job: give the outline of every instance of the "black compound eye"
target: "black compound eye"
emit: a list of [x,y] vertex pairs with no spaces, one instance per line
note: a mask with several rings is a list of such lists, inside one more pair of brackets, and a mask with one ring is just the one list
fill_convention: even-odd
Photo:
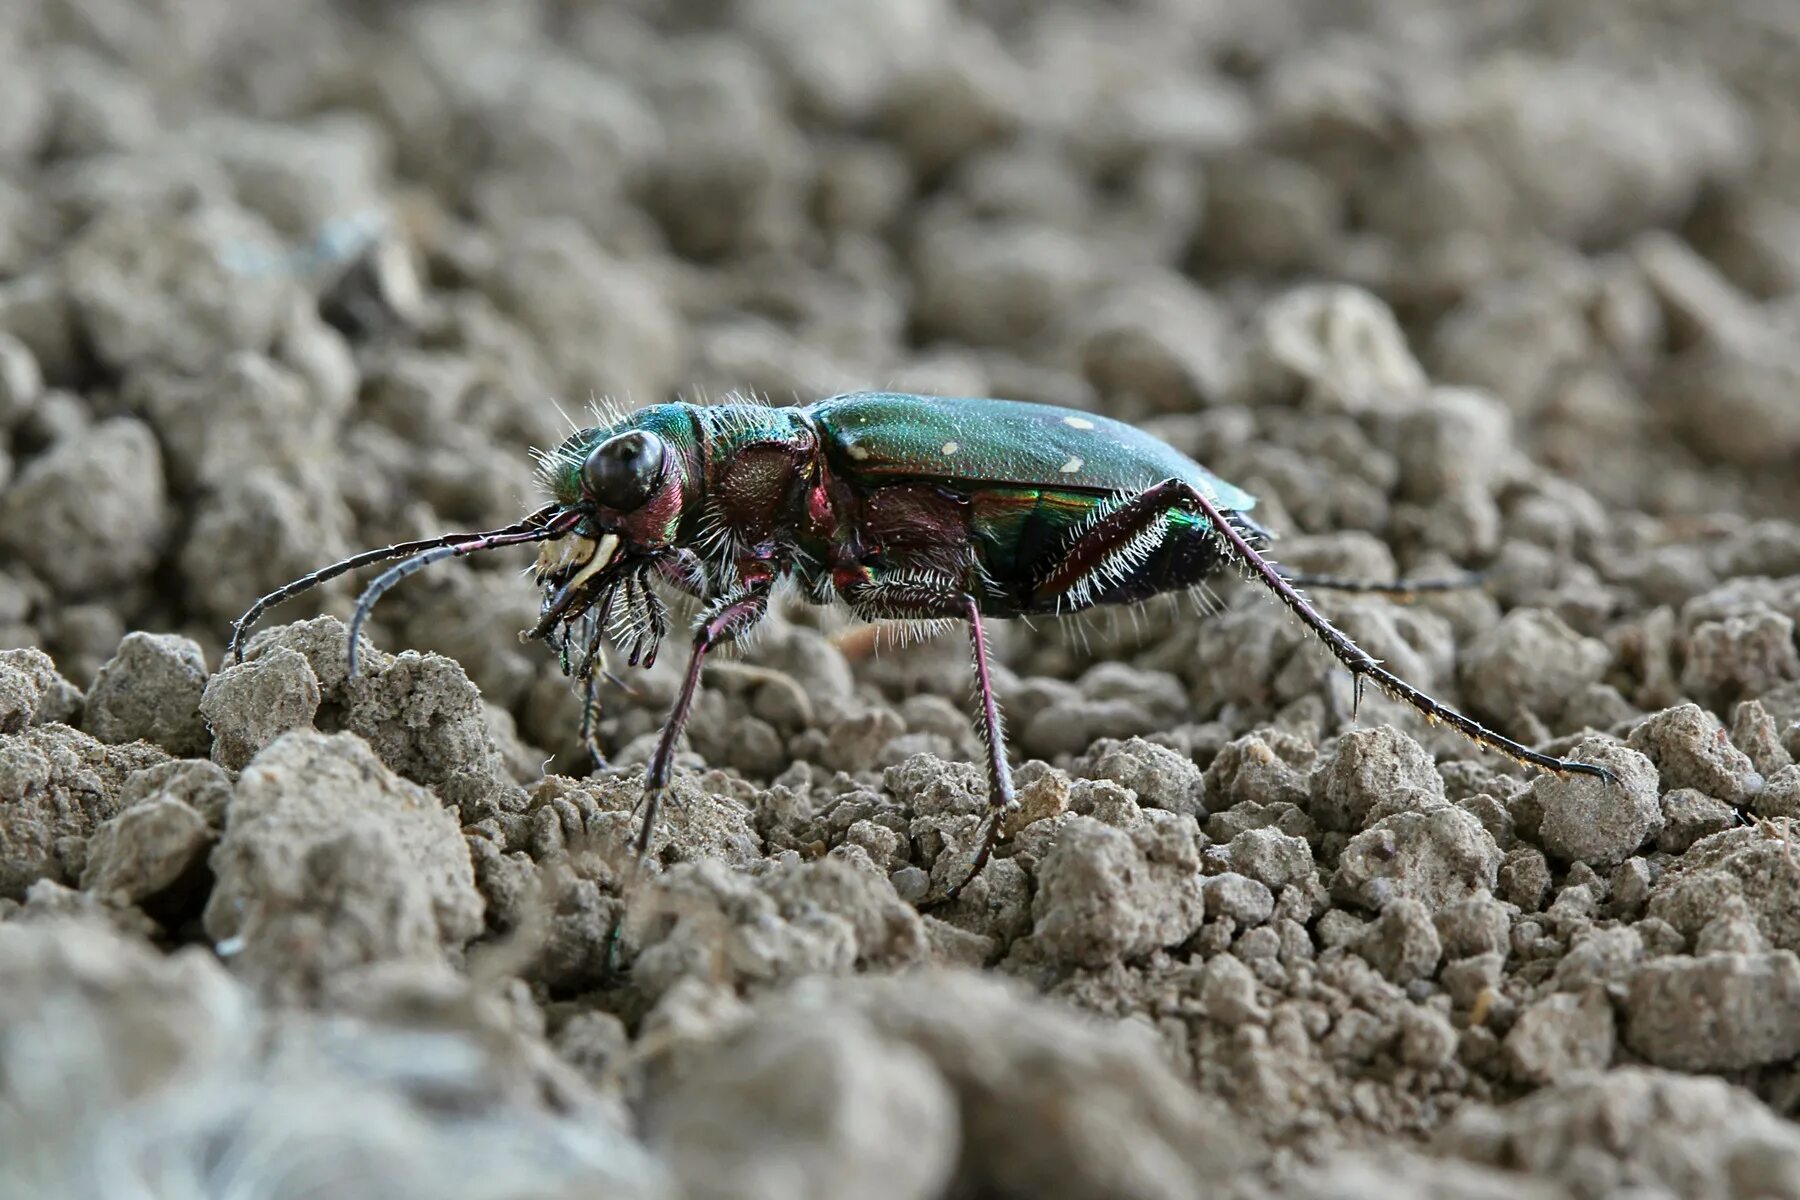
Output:
[[597,446],[586,458],[582,471],[583,483],[590,497],[603,507],[617,511],[635,511],[649,499],[662,472],[666,448],[660,438],[642,431],[631,431],[614,437]]

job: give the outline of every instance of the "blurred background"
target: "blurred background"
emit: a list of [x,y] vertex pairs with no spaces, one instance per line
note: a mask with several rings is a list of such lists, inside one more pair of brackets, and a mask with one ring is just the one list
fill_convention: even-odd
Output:
[[[1286,563],[1369,578],[1479,569],[1487,590],[1408,606],[1335,599],[1330,612],[1397,669],[1526,741],[1629,728],[1646,713],[1691,697],[1725,721],[1749,697],[1778,732],[1800,720],[1800,145],[1800,5],[1790,0],[393,0],[7,0],[0,21],[0,648],[40,646],[89,702],[84,727],[111,744],[148,733],[125,694],[190,688],[182,724],[148,734],[179,755],[205,755],[210,735],[194,707],[235,616],[272,587],[365,546],[510,522],[538,502],[529,448],[554,445],[593,397],[636,403],[754,393],[781,404],[870,387],[1048,401],[1137,421],[1257,496]],[[1259,597],[1206,624],[1166,613],[1069,636],[1017,627],[1001,633],[1002,686],[1020,755],[1065,763],[1098,738],[1146,735],[1204,765],[1229,741],[1274,721],[1304,748],[1346,726],[1348,685],[1326,657]],[[793,610],[753,653],[813,689],[818,726],[792,727],[728,687],[703,699],[693,749],[760,785],[893,765],[920,748],[971,758],[960,640],[850,668]],[[549,657],[513,638],[537,612],[520,553],[442,566],[393,594],[372,631],[384,649],[441,650],[468,669],[505,768],[522,783],[577,755],[578,704]],[[674,661],[607,705],[604,739],[631,763],[662,720]],[[349,608],[350,580],[277,610],[268,625]],[[1364,710],[1459,758],[1470,752],[1375,697]],[[133,630],[185,635],[181,648],[114,660]]]
[[[1146,420],[1264,499],[1281,533],[1367,530],[1418,560],[1440,550],[1471,566],[1496,553],[1506,516],[1470,488],[1523,452],[1586,491],[1538,499],[1566,522],[1591,502],[1699,523],[1718,511],[1791,515],[1800,426],[1794,329],[1800,273],[1800,35],[1792,5],[1767,2],[1307,0],[1074,3],[758,0],[289,4],[239,0],[14,0],[0,33],[0,427],[0,547],[0,641],[44,645],[86,678],[130,626],[182,629],[212,648],[248,597],[356,547],[510,518],[534,497],[526,448],[559,438],[554,397],[575,412],[596,394],[642,402],[752,390],[782,403],[866,386],[1034,398]],[[1457,436],[1376,448],[1367,431],[1417,412],[1432,384],[1453,386]],[[498,579],[457,602],[507,624],[529,597]]]

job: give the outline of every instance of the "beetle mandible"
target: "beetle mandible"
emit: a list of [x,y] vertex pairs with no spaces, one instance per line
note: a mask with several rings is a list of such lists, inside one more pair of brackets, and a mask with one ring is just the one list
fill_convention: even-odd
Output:
[[1188,589],[1233,565],[1275,594],[1353,675],[1358,692],[1365,680],[1472,741],[1542,770],[1614,779],[1605,767],[1544,755],[1491,730],[1392,674],[1310,605],[1299,584],[1263,554],[1272,536],[1249,516],[1256,498],[1135,427],[1093,413],[1011,400],[955,399],[896,393],[853,393],[796,408],[750,402],[657,404],[603,418],[538,458],[551,502],[507,528],[399,544],[352,556],[269,593],[235,623],[228,658],[238,658],[246,630],[272,605],[362,565],[400,559],[366,587],[352,619],[348,649],[353,673],[360,626],[379,597],[400,580],[436,562],[512,545],[542,543],[534,574],[543,594],[539,621],[523,637],[547,641],[560,652],[564,670],[585,681],[584,735],[591,729],[595,676],[604,638],[614,638],[633,666],[652,662],[669,627],[662,586],[700,601],[687,668],[647,769],[642,823],[633,847],[643,860],[708,654],[758,624],[779,581],[793,579],[812,603],[839,601],[864,620],[963,620],[971,638],[990,796],[986,828],[967,874],[944,898],[954,897],[988,862],[1014,791],[989,664],[984,619],[1063,614]]

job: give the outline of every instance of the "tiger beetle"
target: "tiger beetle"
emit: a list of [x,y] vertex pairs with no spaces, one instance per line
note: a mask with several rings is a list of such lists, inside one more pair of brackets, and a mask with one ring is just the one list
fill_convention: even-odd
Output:
[[[625,414],[611,411],[538,458],[551,502],[506,528],[402,543],[352,556],[288,584],[257,601],[234,625],[228,659],[237,659],[245,632],[268,607],[350,570],[398,558],[364,590],[351,621],[348,653],[353,674],[360,628],[383,592],[433,563],[514,545],[542,543],[534,574],[543,594],[539,620],[522,638],[547,641],[586,688],[583,734],[591,732],[596,668],[608,639],[636,666],[652,664],[669,627],[665,588],[700,602],[686,672],[647,768],[635,860],[643,862],[708,653],[744,635],[764,617],[776,584],[792,579],[811,603],[841,602],[863,620],[966,621],[971,642],[990,795],[986,828],[966,876],[942,898],[954,898],[986,865],[1015,796],[990,669],[984,619],[1066,614],[1195,588],[1230,566],[1272,591],[1353,675],[1357,697],[1365,680],[1472,741],[1542,770],[1616,780],[1604,767],[1542,754],[1489,729],[1391,673],[1310,605],[1300,586],[1359,586],[1285,573],[1264,554],[1272,535],[1249,516],[1257,500],[1153,436],[1105,416],[1038,403],[857,392],[794,408],[749,402],[656,404]],[[1361,591],[1413,590],[1405,585],[1362,585]]]

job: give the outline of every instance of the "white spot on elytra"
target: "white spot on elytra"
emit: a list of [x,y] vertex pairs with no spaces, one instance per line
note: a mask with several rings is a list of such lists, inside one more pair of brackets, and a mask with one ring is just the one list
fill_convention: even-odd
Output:
[[946,455],[951,455],[956,453],[960,448],[958,443],[954,441],[948,441],[942,447],[942,453]]
[[1080,457],[1072,456],[1059,468],[1061,473],[1074,473],[1080,470],[1083,465],[1083,461]]
[[848,448],[848,452],[851,458],[860,461],[865,460],[870,457],[871,452],[867,447],[855,444],[851,444]]
[[1080,417],[1071,416],[1064,418],[1064,423],[1072,428],[1080,430],[1091,430],[1095,428],[1094,422]]

